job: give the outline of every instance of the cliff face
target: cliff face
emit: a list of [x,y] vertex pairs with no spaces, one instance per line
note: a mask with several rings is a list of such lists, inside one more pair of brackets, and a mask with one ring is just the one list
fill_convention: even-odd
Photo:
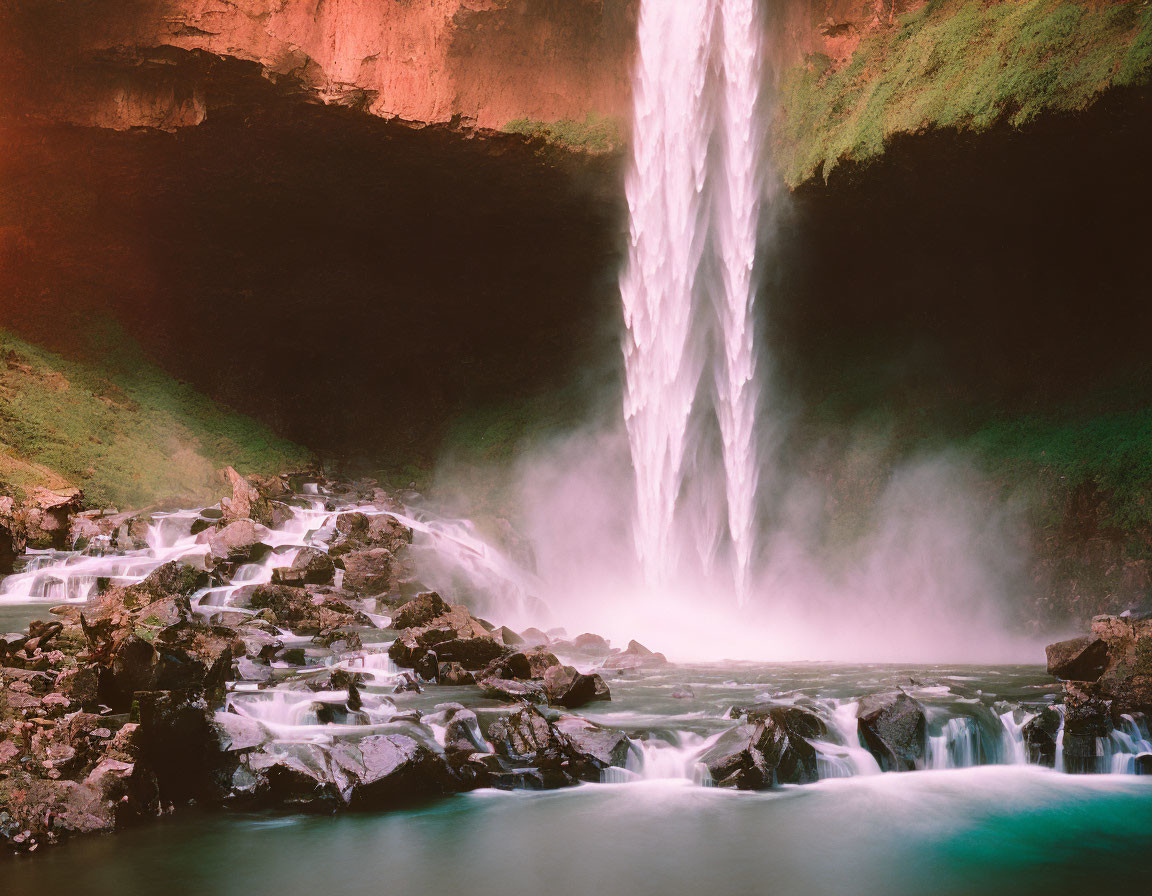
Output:
[[255,63],[270,82],[287,84],[324,103],[353,106],[377,116],[432,123],[453,121],[496,129],[517,118],[555,120],[584,117],[591,109],[608,116],[625,114],[628,97],[628,70],[635,24],[633,0],[173,0],[131,0],[111,5],[90,0],[64,4],[40,0],[23,0],[8,9],[9,41],[22,48],[28,77],[20,99],[26,110],[79,124],[116,128],[144,126],[168,129],[201,123],[212,101],[211,85],[201,71],[175,76],[172,49]]

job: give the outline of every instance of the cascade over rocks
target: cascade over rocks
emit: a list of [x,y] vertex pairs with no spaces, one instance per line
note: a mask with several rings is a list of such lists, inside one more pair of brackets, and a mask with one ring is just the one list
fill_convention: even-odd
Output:
[[925,759],[927,740],[927,722],[924,707],[904,691],[869,695],[860,701],[857,713],[859,735],[862,743],[873,755],[883,771],[911,771],[920,766]]

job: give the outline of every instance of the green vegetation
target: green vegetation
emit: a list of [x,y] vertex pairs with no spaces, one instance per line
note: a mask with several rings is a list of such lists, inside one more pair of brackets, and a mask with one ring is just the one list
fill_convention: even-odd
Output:
[[594,155],[608,154],[619,150],[625,143],[624,127],[619,120],[590,112],[584,121],[566,120],[548,122],[520,119],[509,122],[502,128],[504,132],[524,135],[544,141],[547,145],[585,152]]
[[262,424],[220,406],[150,364],[131,341],[115,330],[101,331],[96,325],[100,362],[67,360],[0,330],[0,480],[10,491],[21,492],[41,484],[48,487],[79,486],[93,503],[138,507],[159,500],[215,500],[224,488],[216,472],[229,463],[242,472],[271,473],[306,463],[309,457],[302,448],[277,437]]
[[1087,489],[1099,502],[1099,523],[1106,528],[1134,532],[1152,527],[1152,409],[1141,409],[1088,417],[1080,414],[1036,415],[994,420],[972,433],[964,445],[1001,481],[1042,483],[1040,511],[1052,517],[1041,521],[1048,526],[1057,524],[1072,493]]
[[864,161],[880,155],[892,135],[941,128],[981,131],[1003,122],[1021,127],[1043,113],[1081,111],[1108,89],[1152,82],[1152,4],[1146,0],[1099,4],[1060,0],[1019,0],[991,3],[981,0],[929,0],[924,7],[900,17],[896,26],[864,39],[848,65],[833,71],[826,56],[814,57],[789,72],[783,82],[777,139],[777,159],[785,180],[795,185],[822,173],[825,177],[843,160]]

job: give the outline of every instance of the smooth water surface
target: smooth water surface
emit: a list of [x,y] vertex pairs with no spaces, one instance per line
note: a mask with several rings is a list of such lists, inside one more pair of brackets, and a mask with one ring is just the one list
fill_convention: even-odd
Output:
[[482,791],[409,811],[335,818],[222,814],[168,820],[150,828],[75,843],[42,855],[0,863],[5,894],[200,894],[214,896],[349,894],[508,896],[512,894],[670,896],[681,894],[990,894],[1146,892],[1152,863],[1152,779],[1120,776],[1072,777],[1030,767],[987,767],[846,779],[761,794],[743,794],[673,782],[589,786],[549,793]]

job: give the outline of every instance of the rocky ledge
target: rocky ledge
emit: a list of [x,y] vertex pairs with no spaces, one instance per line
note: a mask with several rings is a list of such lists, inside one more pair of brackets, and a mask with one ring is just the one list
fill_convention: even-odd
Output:
[[[1152,616],[1098,616],[1093,619],[1089,635],[1051,644],[1046,648],[1048,673],[1063,680],[1064,695],[1062,732],[1059,711],[1049,710],[1033,718],[1024,728],[1025,743],[1034,760],[1053,766],[1058,746],[1062,749],[1065,770],[1076,772],[1096,771],[1102,743],[1138,715],[1152,712]],[[1137,772],[1152,773],[1152,755],[1137,756]]]
[[[532,628],[519,633],[474,617],[466,607],[451,605],[415,580],[409,549],[413,532],[396,517],[400,505],[372,481],[336,484],[307,473],[273,479],[247,478],[227,469],[232,494],[215,507],[181,513],[85,511],[80,494],[36,494],[25,504],[0,508],[12,553],[33,545],[48,553],[23,558],[5,588],[23,579],[29,596],[71,598],[23,632],[0,635],[0,839],[18,851],[33,851],[73,835],[119,829],[193,803],[316,811],[373,809],[483,786],[545,788],[598,780],[602,769],[626,763],[629,738],[567,712],[612,697],[602,675],[572,666],[596,663],[621,675],[667,662],[635,641],[623,652],[592,633],[568,641]],[[420,692],[440,686],[485,706],[479,713],[451,699],[425,710],[398,708],[392,695]],[[90,576],[68,576],[82,563],[102,565]]]

